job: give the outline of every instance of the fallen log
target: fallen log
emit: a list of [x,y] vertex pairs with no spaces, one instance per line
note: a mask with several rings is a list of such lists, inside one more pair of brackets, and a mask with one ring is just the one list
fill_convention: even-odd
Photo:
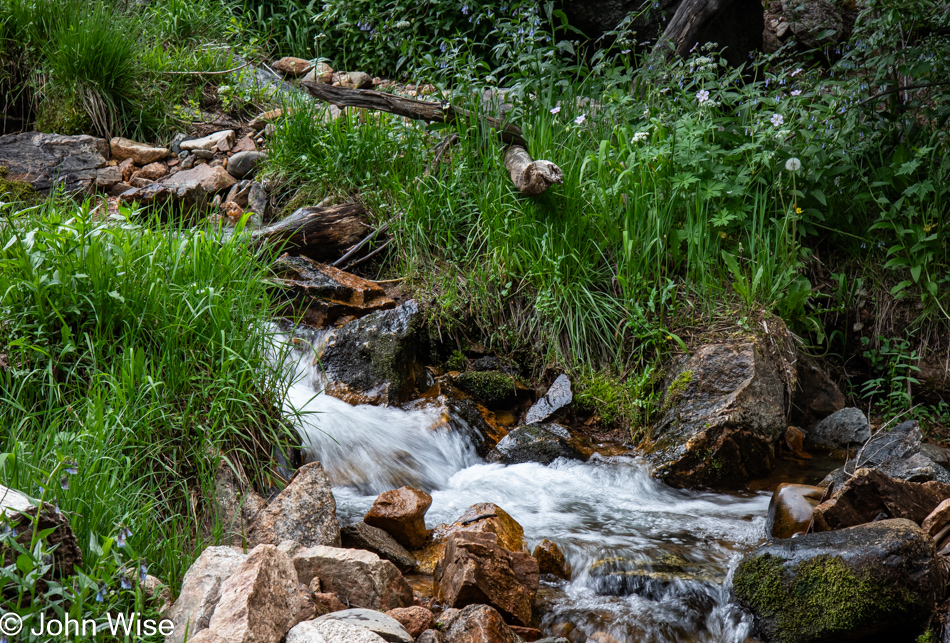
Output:
[[527,148],[527,144],[520,128],[501,119],[489,116],[480,116],[468,110],[445,103],[437,103],[407,98],[373,90],[348,89],[309,81],[302,81],[303,86],[314,96],[339,107],[354,107],[386,112],[412,119],[433,122],[453,123],[461,119],[468,121],[481,121],[489,127],[497,131],[501,139],[508,145],[516,145]]
[[526,195],[533,196],[540,194],[547,190],[551,185],[563,183],[563,174],[560,168],[552,162],[544,160],[533,160],[525,148],[514,145],[505,150],[505,166],[508,170],[511,180],[520,191]]
[[344,204],[330,207],[308,207],[300,208],[287,217],[269,226],[251,232],[252,239],[259,244],[275,245],[321,262],[336,261],[347,249],[361,241],[371,229],[365,218],[365,210],[361,204]]

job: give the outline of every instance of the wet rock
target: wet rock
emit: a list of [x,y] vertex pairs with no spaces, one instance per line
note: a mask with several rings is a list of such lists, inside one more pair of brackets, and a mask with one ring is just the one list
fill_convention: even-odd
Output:
[[118,161],[130,159],[137,165],[144,166],[163,159],[167,157],[170,153],[167,148],[159,147],[154,147],[125,138],[119,137],[114,137],[109,143],[112,158]]
[[525,417],[525,424],[536,424],[544,421],[558,410],[571,403],[573,396],[571,389],[571,383],[567,375],[562,374],[557,377],[548,390],[546,394],[531,407]]
[[825,491],[822,487],[785,483],[777,487],[770,502],[766,527],[766,532],[773,538],[789,538],[797,534],[805,533],[812,522],[813,508],[817,506]]
[[535,548],[532,555],[538,562],[540,573],[549,575],[568,580],[570,579],[570,571],[564,554],[559,545],[552,541],[544,538]]
[[646,456],[654,465],[654,475],[677,487],[708,484],[728,480],[743,480],[766,475],[772,467],[774,456],[773,445],[785,429],[785,378],[790,368],[783,358],[766,353],[754,342],[703,345],[673,373],[664,394],[663,413],[651,432]]
[[119,195],[119,203],[127,205],[137,203],[144,208],[154,208],[160,210],[170,209],[177,213],[188,215],[194,215],[205,209],[208,204],[208,194],[204,187],[196,181],[180,183],[173,186],[160,183],[152,184],[142,188],[132,188]]
[[318,263],[306,257],[295,257],[285,254],[275,261],[272,269],[279,283],[285,287],[286,293],[291,299],[291,306],[296,314],[301,316],[304,322],[314,327],[321,328],[331,324],[344,316],[363,317],[375,311],[395,308],[395,302],[387,296],[383,288],[376,283],[327,265]]
[[287,56],[280,59],[273,63],[272,68],[276,71],[286,76],[296,77],[303,76],[309,72],[313,66],[309,61],[299,58]]
[[934,482],[918,483],[891,478],[878,469],[860,469],[840,487],[835,488],[832,497],[814,508],[814,527],[816,531],[825,531],[858,525],[882,519],[899,518],[907,519],[919,524],[932,512],[943,499],[950,497],[950,485]]
[[905,520],[887,520],[842,530],[806,535],[759,547],[745,556],[735,572],[734,590],[739,602],[753,613],[757,629],[770,641],[778,643],[851,640],[878,637],[882,640],[899,640],[909,632],[918,631],[929,616],[935,602],[943,593],[942,578],[931,539],[912,522]]
[[325,392],[351,403],[365,403],[389,405],[398,405],[406,401],[419,382],[424,381],[424,370],[417,360],[423,350],[421,330],[424,318],[416,300],[410,300],[392,310],[376,312],[332,331],[319,357],[321,366],[327,378]]
[[342,529],[342,547],[349,548],[367,550],[392,563],[403,573],[411,571],[415,565],[415,558],[388,533],[382,529],[368,525],[364,522],[358,522]]
[[583,454],[576,450],[568,441],[570,434],[564,427],[556,424],[530,425],[515,428],[499,441],[494,450],[488,454],[488,461],[510,465],[526,462],[536,462],[546,465],[561,457],[569,459],[584,460]]
[[185,141],[180,144],[181,149],[185,151],[203,150],[214,151],[222,142],[228,150],[232,147],[235,141],[235,134],[233,130],[225,130],[216,132],[204,137]]
[[112,172],[106,169],[110,153],[108,141],[84,135],[70,136],[32,132],[0,136],[0,167],[6,168],[6,180],[10,182],[23,182],[38,191],[45,192],[56,186],[63,188],[66,192],[87,191],[94,187],[101,171]]
[[238,179],[242,179],[252,175],[261,161],[264,157],[263,153],[255,151],[243,151],[235,154],[228,159],[227,170],[231,175]]
[[523,389],[513,377],[499,371],[470,371],[459,374],[454,380],[454,385],[459,389],[467,393],[480,402],[491,408],[509,405],[515,401]]
[[213,193],[231,188],[236,183],[236,179],[221,166],[199,165],[189,170],[183,170],[165,179],[162,183],[173,188],[192,183],[197,182],[209,193]]
[[259,545],[250,552],[242,564],[221,586],[221,595],[210,621],[208,629],[227,641],[270,643],[279,643],[295,623],[294,618],[298,612],[297,607],[298,585],[295,570],[289,557],[272,545]]
[[797,457],[802,457],[805,455],[803,451],[804,447],[804,441],[805,435],[803,431],[797,427],[793,426],[789,426],[786,430],[784,436],[785,445],[792,454]]
[[933,538],[934,538],[938,545],[943,538],[939,536],[950,523],[950,498],[944,500],[922,521],[921,526],[924,531]]
[[424,521],[425,514],[432,502],[431,496],[424,491],[410,487],[403,487],[385,492],[379,495],[364,518],[366,524],[382,529],[388,533],[400,544],[409,549],[418,549],[425,544],[429,534]]
[[385,640],[366,628],[338,621],[306,621],[297,625],[287,634],[286,643],[385,643]]
[[386,612],[387,615],[399,622],[412,638],[416,639],[425,631],[431,628],[434,624],[435,619],[433,613],[429,610],[420,606],[413,606],[409,607],[393,609]]
[[675,588],[680,597],[687,596],[694,607],[701,606],[703,610],[712,609],[713,604],[703,585],[709,586],[723,580],[708,564],[690,561],[674,553],[667,553],[651,559],[640,556],[613,556],[595,561],[589,569],[593,590],[600,595],[615,596],[639,595],[649,600],[664,601],[669,597],[671,589]]
[[368,629],[389,643],[413,643],[414,638],[406,630],[399,621],[388,615],[377,611],[356,608],[332,613],[318,618],[315,622],[334,621],[346,623]]
[[494,415],[491,411],[470,399],[462,398],[455,388],[440,383],[437,396],[427,395],[402,406],[407,410],[418,410],[433,408],[439,411],[442,422],[433,426],[431,430],[445,430],[455,434],[468,436],[474,445],[479,456],[486,457],[491,450],[506,434],[505,429],[489,421]]
[[831,449],[844,448],[858,446],[865,443],[871,436],[870,425],[865,415],[860,409],[849,407],[836,412],[822,420],[807,433],[807,441],[811,444],[819,447]]
[[486,603],[497,609],[509,620],[522,625],[528,625],[531,621],[531,604],[539,583],[538,562],[523,552],[511,552],[498,545],[498,538],[495,534],[464,531],[451,533],[447,540],[444,557],[435,570],[434,581],[438,599],[453,607],[462,607],[476,603]]
[[498,611],[487,605],[469,605],[463,609],[444,632],[442,636],[444,643],[520,643],[520,639],[511,631]]
[[232,576],[244,561],[247,555],[229,547],[208,547],[188,569],[181,583],[181,592],[166,616],[171,620],[175,627],[174,631],[165,639],[166,643],[182,643],[185,639],[185,630],[191,636],[207,628],[221,595],[221,584]]
[[297,551],[293,558],[299,581],[308,585],[315,577],[320,579],[323,591],[335,594],[349,605],[384,611],[411,605],[413,600],[411,588],[393,564],[367,551],[318,546]]
[[266,507],[266,501],[253,488],[246,479],[241,479],[229,465],[227,461],[222,460],[217,470],[214,482],[215,496],[215,507],[218,513],[218,518],[223,525],[225,537],[232,539],[233,544],[241,544],[243,536],[246,534],[257,515]]
[[340,530],[336,515],[336,505],[329,478],[318,461],[303,466],[294,474],[286,488],[257,515],[251,528],[249,536],[253,543],[267,543],[276,545],[286,540],[290,540],[304,547],[318,545],[341,546]]
[[822,368],[813,360],[800,354],[796,366],[796,385],[792,398],[790,419],[793,423],[808,427],[845,407],[845,397],[838,387]]
[[319,61],[303,78],[302,81],[309,82],[318,82],[326,84],[333,84],[333,79],[334,71],[328,64]]

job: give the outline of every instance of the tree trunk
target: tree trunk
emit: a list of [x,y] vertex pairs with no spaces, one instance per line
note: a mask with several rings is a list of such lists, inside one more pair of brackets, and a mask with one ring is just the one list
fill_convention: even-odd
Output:
[[667,49],[671,43],[676,54],[682,57],[687,55],[692,47],[696,44],[701,33],[709,24],[732,4],[735,0],[683,0],[676,11],[654,48],[654,54],[658,53],[664,56],[668,53]]
[[348,248],[360,242],[371,229],[365,218],[365,211],[361,204],[344,204],[330,207],[305,207],[297,210],[289,216],[276,223],[252,232],[252,238],[260,244],[276,245],[295,254],[302,255],[321,262],[332,262],[344,254]]
[[505,166],[508,170],[512,181],[519,190],[526,195],[533,196],[540,194],[547,190],[551,185],[563,183],[563,174],[560,168],[551,162],[544,160],[533,160],[524,148],[519,146],[512,146],[507,149],[505,156]]

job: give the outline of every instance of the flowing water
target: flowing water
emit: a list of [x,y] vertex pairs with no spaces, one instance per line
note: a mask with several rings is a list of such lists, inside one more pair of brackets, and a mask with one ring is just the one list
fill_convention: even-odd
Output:
[[[454,522],[471,504],[493,501],[523,525],[530,547],[546,537],[561,545],[572,568],[571,581],[543,582],[538,598],[543,606],[542,629],[549,634],[567,635],[572,642],[627,643],[743,642],[749,631],[749,620],[729,601],[729,573],[739,554],[762,540],[769,493],[725,493],[676,490],[651,478],[644,464],[631,457],[593,458],[587,462],[560,460],[548,466],[532,463],[509,466],[484,463],[475,452],[471,430],[460,430],[461,419],[449,424],[438,409],[412,410],[352,405],[320,393],[321,379],[309,351],[291,353],[297,377],[287,402],[301,413],[305,460],[320,460],[333,481],[341,524],[361,519],[379,493],[407,484],[430,491],[434,501],[426,516],[427,525]],[[319,333],[309,339],[318,345]]]

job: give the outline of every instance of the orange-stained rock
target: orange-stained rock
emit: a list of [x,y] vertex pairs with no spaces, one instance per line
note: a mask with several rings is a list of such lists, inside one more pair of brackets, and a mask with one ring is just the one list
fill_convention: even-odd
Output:
[[442,639],[444,643],[516,643],[520,640],[515,633],[510,629],[501,616],[496,610],[486,605],[470,605],[462,610],[452,621],[443,634]]
[[543,635],[541,631],[535,628],[521,626],[509,625],[509,629],[523,640],[529,643],[532,643],[541,639]]
[[308,61],[300,58],[288,56],[277,60],[273,65],[273,69],[287,76],[297,77],[305,75],[312,68],[312,64]]
[[431,628],[434,623],[434,616],[432,612],[424,607],[416,606],[394,609],[386,612],[387,615],[393,618],[403,626],[414,640],[424,631]]
[[812,522],[813,510],[819,503],[824,493],[824,488],[806,485],[783,483],[774,492],[770,503],[766,529],[773,538],[789,538],[796,534],[805,533]]
[[544,538],[535,548],[532,555],[538,562],[540,573],[552,575],[566,580],[570,580],[570,571],[563,552],[557,543]]
[[436,566],[443,556],[447,538],[452,533],[463,530],[468,531],[492,533],[498,535],[498,545],[508,550],[529,553],[523,529],[508,513],[493,503],[479,503],[468,508],[458,520],[450,525],[440,524],[433,529],[431,542],[422,549],[411,552],[416,561],[415,571],[425,574],[433,574]]
[[364,522],[388,532],[396,541],[408,549],[417,549],[423,546],[428,538],[429,534],[425,526],[424,516],[432,502],[431,496],[424,491],[406,486],[380,494],[364,518]]
[[317,608],[321,615],[328,613],[346,610],[347,608],[334,593],[319,592],[313,594]]

